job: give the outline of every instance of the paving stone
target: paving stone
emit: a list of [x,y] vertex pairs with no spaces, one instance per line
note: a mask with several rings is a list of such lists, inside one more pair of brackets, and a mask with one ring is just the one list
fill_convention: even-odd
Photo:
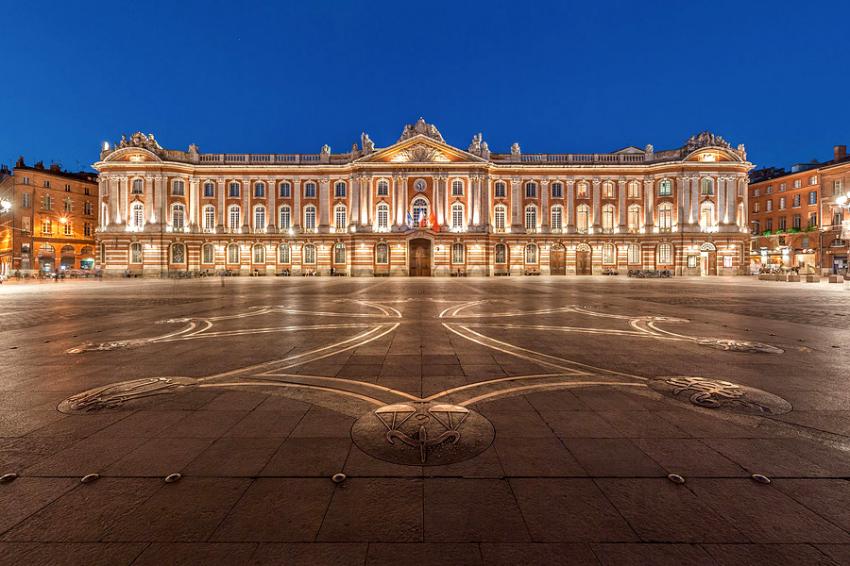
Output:
[[366,562],[367,544],[363,543],[261,543],[250,560],[251,566],[277,566],[281,565],[294,566],[313,566],[317,565],[336,566],[361,566]]
[[367,566],[395,566],[401,564],[413,564],[425,566],[444,566],[448,564],[462,566],[483,565],[480,551],[477,544],[469,543],[375,543],[369,545],[368,553],[366,562]]
[[520,542],[530,540],[527,530],[515,498],[507,481],[492,479],[426,479],[424,495],[425,499],[425,542],[459,542],[476,541]]
[[809,566],[835,566],[836,562],[813,546],[804,544],[741,544],[737,545],[703,545],[703,547],[711,556],[714,564],[721,566],[773,566],[781,564],[797,564]]
[[271,457],[260,473],[265,476],[303,476],[328,477],[342,470],[352,446],[351,440],[344,438],[296,438],[292,437],[285,440]]
[[680,544],[604,544],[593,544],[592,549],[600,563],[605,566],[711,566],[715,564],[711,557],[698,545]]
[[559,439],[551,438],[522,438],[509,437],[505,438],[497,438],[494,444],[506,476],[536,476],[540,477],[549,476],[556,477],[579,476],[587,476],[586,472],[571,453],[567,450]]
[[159,566],[163,564],[168,564],[174,566],[190,566],[198,564],[247,564],[256,549],[256,544],[208,543],[153,543],[145,549],[133,564],[135,566]]
[[566,566],[590,566],[600,564],[588,544],[572,543],[481,543],[480,548],[484,564],[495,566],[513,566],[519,564],[530,566],[550,566],[556,564]]
[[7,484],[0,484],[0,533],[4,532],[49,504],[79,484],[78,482],[67,478],[35,478],[23,477]]
[[146,543],[26,543],[4,542],[0,544],[0,565],[60,565],[67,566],[128,565],[132,563],[146,547]]
[[280,438],[228,438],[217,440],[182,468],[185,474],[190,475],[231,477],[236,476],[256,476],[265,468],[282,443]]
[[566,447],[590,476],[597,477],[615,476],[632,477],[637,476],[656,477],[666,475],[661,467],[644,453],[630,439],[580,439],[570,438],[563,441]]

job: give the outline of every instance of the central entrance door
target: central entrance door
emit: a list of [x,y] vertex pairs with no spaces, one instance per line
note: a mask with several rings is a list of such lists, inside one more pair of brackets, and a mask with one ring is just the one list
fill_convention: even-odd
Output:
[[576,275],[592,275],[591,258],[591,252],[587,250],[580,250],[576,252]]
[[414,239],[410,241],[409,272],[410,276],[420,276],[429,277],[431,274],[431,241],[427,239]]
[[550,249],[550,275],[566,275],[565,254],[565,247],[558,245],[553,245]]

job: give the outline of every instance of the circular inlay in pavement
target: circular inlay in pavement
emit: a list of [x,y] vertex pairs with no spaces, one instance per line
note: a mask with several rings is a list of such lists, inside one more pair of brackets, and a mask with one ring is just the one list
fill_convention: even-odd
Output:
[[696,340],[698,344],[706,347],[728,351],[752,353],[758,353],[781,354],[785,350],[768,344],[757,342],[728,339],[709,338]]
[[470,459],[487,449],[494,439],[495,432],[491,422],[478,413],[465,407],[442,403],[410,401],[381,407],[360,417],[352,426],[352,437],[356,445],[364,452],[376,458],[393,463],[408,465],[445,465]]
[[119,407],[128,401],[171,392],[197,384],[197,379],[186,377],[152,377],[125,381],[95,388],[74,395],[62,401],[57,408],[60,412],[71,414],[87,413],[104,409]]
[[727,381],[700,377],[684,376],[668,377],[651,380],[649,384],[652,389],[678,400],[686,401],[701,407],[724,410],[739,413],[757,415],[777,415],[789,412],[792,408],[790,404],[782,398],[762,390],[732,383]]

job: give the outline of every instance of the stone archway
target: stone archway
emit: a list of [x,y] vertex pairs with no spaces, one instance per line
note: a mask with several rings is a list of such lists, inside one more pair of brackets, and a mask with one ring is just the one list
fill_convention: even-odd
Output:
[[576,248],[576,275],[592,275],[592,251],[589,245],[581,242]]
[[554,244],[550,247],[549,256],[550,275],[566,275],[566,254],[564,246],[560,244]]
[[431,276],[431,267],[432,243],[429,239],[423,238],[410,239],[409,246],[409,276],[420,276],[427,277]]

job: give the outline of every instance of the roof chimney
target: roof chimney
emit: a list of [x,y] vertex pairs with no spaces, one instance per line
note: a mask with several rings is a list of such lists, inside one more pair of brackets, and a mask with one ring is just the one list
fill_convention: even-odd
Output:
[[847,145],[834,145],[834,161],[838,161],[847,157]]

